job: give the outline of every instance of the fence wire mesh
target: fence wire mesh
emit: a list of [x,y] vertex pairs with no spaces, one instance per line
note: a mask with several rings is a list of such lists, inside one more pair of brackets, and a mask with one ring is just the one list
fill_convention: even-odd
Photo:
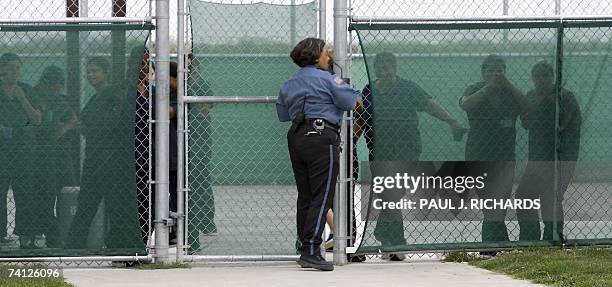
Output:
[[277,121],[274,114],[275,106],[270,104],[215,104],[209,108],[203,105],[191,105],[189,109],[189,129],[188,174],[189,196],[188,237],[192,252],[198,251],[193,245],[201,247],[199,254],[210,255],[226,255],[230,254],[251,255],[278,255],[293,253],[295,235],[293,206],[296,199],[296,190],[292,184],[292,176],[287,154],[282,152],[287,148],[282,137],[270,136],[281,134],[287,127]]
[[[278,122],[273,104],[216,104],[190,104],[188,110],[187,164],[188,206],[187,242],[190,247],[189,254],[216,255],[276,255],[295,254],[294,206],[297,194],[293,182],[284,135],[288,127]],[[316,36],[317,22],[314,1],[269,1],[262,3],[251,1],[190,1],[193,60],[190,68],[188,96],[276,96],[279,87],[286,78],[297,70],[287,53],[300,39]]]
[[[505,15],[518,17],[523,16],[578,15],[601,15],[612,14],[612,4],[608,1],[574,1],[570,0],[552,1],[523,0],[493,1],[474,1],[470,0],[454,1],[439,0],[431,1],[399,1],[353,0],[350,2],[350,15],[374,17],[443,17],[447,18],[460,17],[476,17]],[[356,32],[350,32],[350,57],[351,61],[350,74],[352,83],[357,87],[365,87],[369,82],[367,76],[365,64]],[[361,214],[368,202],[361,202],[364,198],[364,192],[361,185],[357,184],[354,188],[354,208],[356,219],[357,236],[356,241],[357,245],[361,242],[365,226],[365,214]],[[367,159],[369,152],[366,142],[363,138],[355,143],[356,153],[359,160]],[[441,37],[442,31],[431,32],[425,35],[428,31],[413,31],[412,35],[420,40],[424,37]],[[430,73],[434,70],[449,65],[457,66],[459,64],[448,61],[422,72]],[[517,140],[517,151],[526,149],[526,143]],[[549,46],[554,35],[550,34],[541,39]],[[434,85],[433,90],[425,89],[433,95],[437,97],[437,90],[442,89]],[[452,112],[457,110],[456,101],[449,106],[444,106]],[[433,40],[433,50],[444,46]],[[466,70],[456,68],[454,76],[459,75]],[[354,163],[354,172],[358,172],[357,159]],[[420,129],[424,136],[431,131],[424,129]],[[453,154],[458,147],[449,147]],[[456,87],[458,91],[464,88],[460,85]],[[328,28],[328,40],[332,32]],[[593,168],[593,173],[598,174],[597,169]],[[503,38],[503,33],[496,36]],[[442,48],[438,52],[445,53]],[[473,53],[469,49],[465,53]],[[519,168],[526,164],[518,164]],[[451,36],[444,39],[449,41]],[[328,19],[328,26],[332,23]],[[407,42],[415,39],[409,38]],[[575,172],[580,173],[580,168]]]
[[148,127],[136,124],[148,121],[148,116],[137,112],[146,106],[138,97],[137,89],[145,42],[151,25],[93,25],[2,25],[1,34],[0,127],[2,134],[0,141],[0,189],[2,196],[0,214],[1,257],[101,255],[124,255],[143,254],[149,229],[147,215],[141,211],[142,224],[138,223],[138,204],[144,207],[149,196],[148,177],[139,177],[140,183],[136,181],[136,169],[140,170],[148,164],[149,154],[143,151],[149,146]]
[[612,13],[612,6],[609,1],[601,0],[590,1],[570,0],[549,1],[535,0],[461,0],[457,1],[445,0],[418,0],[410,1],[392,0],[388,1],[368,0],[351,0],[351,15],[379,17],[377,16],[423,17],[459,17],[508,15],[513,16],[554,15],[560,14],[565,15],[604,15]]
[[[584,244],[609,242],[612,237],[610,183],[609,138],[607,99],[597,93],[611,88],[600,79],[609,77],[610,22],[551,22],[434,24],[356,24],[370,84],[364,89],[364,111],[357,118],[363,130],[365,154],[360,154],[357,212],[364,230],[359,251],[363,252],[474,248],[528,245],[539,245],[561,240]],[[453,197],[456,193],[445,193],[449,187],[424,188],[413,194],[398,190],[384,190],[382,195],[374,194],[372,176],[388,176],[390,172],[410,172],[427,176],[461,176],[489,174],[486,184],[493,186]],[[377,198],[391,203],[406,199],[429,202],[436,198],[439,207],[452,201],[458,208],[462,199],[510,199],[541,199],[542,225],[537,211],[499,209],[493,212],[484,210],[433,210],[421,207],[414,210],[376,210],[372,205]],[[499,94],[471,105],[466,98],[479,94]],[[460,137],[454,120],[469,128],[466,140]],[[442,116],[441,109],[447,110],[450,116]]]
[[97,17],[97,18],[118,16],[119,17],[145,17],[150,16],[150,6],[153,1],[145,0],[90,0],[86,1],[70,0],[44,0],[20,1],[2,0],[0,3],[0,19],[41,19],[73,17]]

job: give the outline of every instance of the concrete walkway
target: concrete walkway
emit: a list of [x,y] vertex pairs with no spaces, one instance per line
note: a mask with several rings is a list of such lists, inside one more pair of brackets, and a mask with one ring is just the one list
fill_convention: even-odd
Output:
[[166,287],[195,286],[337,286],[369,286],[404,286],[419,287],[423,286],[508,287],[544,286],[519,280],[461,263],[443,263],[438,261],[416,262],[378,262],[353,264],[337,268],[332,272],[321,272],[310,269],[301,269],[296,263],[290,262],[244,263],[214,263],[206,264],[198,263],[187,269],[143,270],[116,268],[71,268],[63,270],[66,280],[80,287],[113,286],[141,286],[145,287],[162,286]]

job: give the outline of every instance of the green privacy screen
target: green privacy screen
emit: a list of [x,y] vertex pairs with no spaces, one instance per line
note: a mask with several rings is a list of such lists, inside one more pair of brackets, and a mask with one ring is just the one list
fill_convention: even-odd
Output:
[[[274,103],[262,104],[247,103],[233,104],[189,104],[188,109],[187,171],[188,197],[188,235],[189,253],[209,255],[260,255],[264,254],[279,255],[294,254],[295,229],[294,208],[296,192],[288,154],[285,134],[289,125],[278,121]],[[316,36],[317,20],[314,1],[294,1],[298,5],[248,4],[222,4],[191,0],[190,4],[194,59],[188,80],[188,95],[193,96],[262,96],[276,97],[280,86],[298,69],[289,57],[290,50],[303,38]]]
[[356,124],[362,128],[357,143],[359,157],[357,190],[361,190],[360,221],[365,222],[359,252],[494,248],[501,247],[547,245],[563,242],[571,244],[609,243],[612,239],[612,172],[610,143],[612,132],[609,124],[611,99],[604,94],[612,88],[608,80],[612,74],[611,22],[573,22],[541,21],[536,22],[480,23],[356,24],[351,26],[358,34],[369,83],[364,90],[364,110],[357,114]]
[[149,143],[136,140],[143,137],[136,129],[137,86],[144,46],[151,25],[67,25],[0,26],[0,227],[0,257],[107,255],[131,255],[144,252],[148,226],[139,223],[139,200],[148,197],[149,190],[137,190],[135,171],[138,163],[143,161],[136,152]]

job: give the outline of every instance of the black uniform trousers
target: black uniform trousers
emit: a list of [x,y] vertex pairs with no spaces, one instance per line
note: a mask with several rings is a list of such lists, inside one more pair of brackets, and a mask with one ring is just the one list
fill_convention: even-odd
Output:
[[320,132],[314,132],[311,124],[306,121],[296,128],[291,128],[287,135],[288,147],[298,191],[297,206],[297,231],[298,237],[302,244],[300,251],[302,255],[313,255],[320,254],[321,237],[325,226],[326,214],[332,205],[339,168],[339,144],[340,140],[338,130],[327,126]]

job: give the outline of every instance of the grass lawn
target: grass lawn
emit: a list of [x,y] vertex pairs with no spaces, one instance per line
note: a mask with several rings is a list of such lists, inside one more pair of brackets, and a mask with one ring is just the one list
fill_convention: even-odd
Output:
[[485,260],[479,259],[470,254],[462,253],[452,253],[445,261],[468,262],[472,265],[496,272],[505,273],[517,279],[523,279],[549,286],[562,287],[612,287],[612,248],[591,248],[575,248],[569,249],[549,248],[526,249],[507,252],[494,258]]
[[2,264],[0,266],[0,286],[5,287],[36,287],[40,286],[51,287],[74,287],[74,285],[64,282],[64,280],[60,278],[14,278],[16,277],[11,278],[9,277],[11,268],[17,269],[18,268],[48,268],[45,266],[31,266],[27,267],[21,266],[13,266]]

